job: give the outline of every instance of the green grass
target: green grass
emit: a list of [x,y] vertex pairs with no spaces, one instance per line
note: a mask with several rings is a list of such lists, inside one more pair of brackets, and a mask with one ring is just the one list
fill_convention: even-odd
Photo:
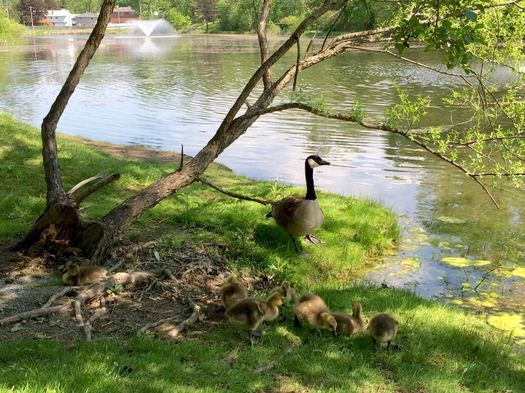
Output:
[[[207,333],[176,344],[150,339],[133,339],[125,342],[113,340],[98,340],[92,343],[76,342],[58,345],[55,341],[37,340],[3,343],[0,353],[0,391],[27,392],[45,391],[56,392],[293,392],[523,392],[525,387],[524,358],[512,350],[507,340],[477,318],[454,309],[423,300],[406,292],[359,286],[339,290],[327,289],[318,291],[327,298],[333,308],[348,309],[348,300],[359,298],[365,303],[367,313],[388,310],[396,314],[402,326],[397,341],[402,348],[398,351],[374,351],[368,336],[359,336],[354,338],[334,337],[327,333],[319,334],[305,328],[295,329],[289,314],[287,320],[274,323],[266,329],[260,345],[252,348],[247,343],[246,336],[222,324]],[[272,365],[271,369],[263,373],[254,370]]]
[[[164,243],[174,246],[189,243],[196,245],[227,245],[226,256],[232,267],[258,273],[263,272],[299,282],[310,276],[320,279],[360,271],[368,258],[379,255],[386,247],[391,247],[398,234],[397,219],[391,211],[369,201],[358,200],[321,192],[319,198],[326,215],[325,223],[318,236],[326,242],[326,246],[318,247],[305,245],[305,249],[310,256],[306,258],[297,254],[290,239],[273,221],[264,217],[270,208],[251,202],[240,201],[219,193],[204,185],[196,183],[167,199],[141,216],[125,234],[135,241],[144,241],[146,237],[158,239],[160,232]],[[45,206],[45,183],[42,175],[40,138],[37,130],[22,124],[5,115],[0,115],[0,172],[5,179],[4,186],[0,190],[0,244],[12,242],[23,234]],[[63,177],[67,189],[83,179],[108,169],[121,173],[121,179],[97,193],[83,204],[83,213],[91,218],[100,217],[129,196],[175,168],[179,164],[172,161],[132,160],[121,160],[66,137],[59,136],[59,153]],[[274,199],[296,192],[304,194],[304,190],[293,189],[273,183],[257,182],[235,175],[228,169],[219,165],[212,165],[206,174],[209,179],[225,188],[248,195]]]
[[[369,337],[344,338],[293,327],[290,305],[282,311],[286,319],[267,325],[260,346],[249,347],[246,334],[221,323],[210,328],[197,327],[189,338],[177,343],[148,338],[97,340],[91,343],[79,341],[64,343],[41,339],[0,343],[0,392],[408,392],[525,392],[525,357],[504,334],[492,328],[479,316],[468,314],[458,308],[424,300],[408,292],[348,283],[350,274],[362,271],[363,266],[392,245],[398,234],[395,217],[390,211],[371,202],[322,193],[319,198],[327,219],[318,236],[326,242],[321,246],[304,246],[310,257],[298,256],[286,235],[264,216],[268,208],[252,203],[234,200],[196,183],[139,217],[126,233],[131,240],[142,241],[160,237],[164,246],[192,245],[215,253],[220,248],[227,258],[230,267],[253,274],[265,273],[291,279],[299,290],[309,290],[321,294],[333,310],[350,311],[353,300],[361,300],[367,318],[378,312],[392,312],[400,322],[399,351],[374,351]],[[25,231],[44,206],[45,190],[42,175],[38,130],[1,115],[0,120],[0,171],[3,186],[0,190],[0,243],[11,242]],[[60,155],[65,183],[69,187],[82,179],[109,168],[122,174],[122,178],[87,201],[84,212],[88,217],[99,217],[127,196],[173,169],[177,163],[140,160],[121,160],[59,135]],[[254,196],[276,198],[297,191],[277,184],[255,182],[235,175],[226,168],[215,165],[205,174],[214,182],[226,188]],[[270,365],[267,371],[255,372]]]

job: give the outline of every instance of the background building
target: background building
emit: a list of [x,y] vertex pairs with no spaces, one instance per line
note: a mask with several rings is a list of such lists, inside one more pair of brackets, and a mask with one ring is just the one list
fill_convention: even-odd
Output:
[[46,19],[55,27],[72,27],[72,15],[69,10],[63,9],[58,10],[48,10],[47,12]]

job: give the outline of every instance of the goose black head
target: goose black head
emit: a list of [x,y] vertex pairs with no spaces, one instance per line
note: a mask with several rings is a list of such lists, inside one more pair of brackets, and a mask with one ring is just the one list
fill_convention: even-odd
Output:
[[307,165],[308,164],[313,170],[313,168],[324,165],[330,165],[330,163],[322,159],[320,156],[316,155],[311,155],[306,158]]

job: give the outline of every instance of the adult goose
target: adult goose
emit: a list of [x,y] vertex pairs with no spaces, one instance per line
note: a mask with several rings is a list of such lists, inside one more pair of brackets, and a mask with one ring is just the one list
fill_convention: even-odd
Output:
[[305,197],[297,196],[290,196],[277,201],[272,204],[272,211],[266,215],[267,218],[272,217],[291,237],[296,250],[300,252],[295,240],[295,236],[305,236],[306,239],[315,244],[321,242],[311,234],[320,228],[324,220],[324,215],[318,203],[314,187],[313,170],[316,167],[331,164],[317,155],[310,155],[305,160],[305,175],[307,191]]

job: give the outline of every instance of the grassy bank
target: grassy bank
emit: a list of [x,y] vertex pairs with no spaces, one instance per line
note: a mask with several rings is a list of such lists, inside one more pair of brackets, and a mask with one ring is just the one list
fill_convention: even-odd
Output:
[[[219,249],[230,267],[253,275],[264,274],[290,279],[298,289],[314,291],[323,296],[333,310],[350,311],[353,300],[361,300],[366,317],[388,310],[400,321],[399,350],[375,352],[367,336],[348,338],[294,328],[289,306],[282,311],[286,318],[267,325],[260,346],[250,347],[244,334],[221,322],[197,324],[184,341],[173,343],[147,338],[98,339],[86,344],[81,339],[61,343],[41,338],[0,343],[0,392],[282,392],[525,392],[525,360],[505,335],[487,325],[483,319],[455,308],[424,300],[405,291],[351,284],[349,278],[392,245],[398,234],[395,217],[390,211],[370,202],[323,193],[318,196],[326,216],[326,223],[318,235],[325,243],[317,247],[305,245],[308,256],[297,255],[286,235],[263,216],[269,209],[253,203],[234,200],[199,184],[194,184],[141,216],[124,235],[139,242],[155,239],[172,248],[190,244],[212,253]],[[3,186],[0,190],[0,243],[9,243],[25,231],[44,206],[45,190],[41,172],[40,142],[38,131],[6,116],[0,116],[0,170]],[[176,157],[106,146],[104,152],[60,135],[59,145],[64,181],[68,187],[85,178],[106,169],[121,172],[122,178],[87,201],[84,212],[90,217],[99,217],[124,198],[177,166]],[[237,176],[223,166],[213,165],[206,173],[209,179],[225,188],[249,195],[272,199],[297,191],[277,184],[256,182]],[[129,153],[142,158],[119,158],[114,156]]]
[[[243,202],[221,194],[197,182],[142,215],[125,234],[133,240],[140,241],[162,237],[162,241],[174,247],[187,242],[203,244],[226,244],[226,257],[233,268],[249,270],[258,273],[262,272],[300,281],[312,275],[320,280],[333,275],[360,271],[369,258],[380,254],[386,247],[391,247],[398,234],[395,216],[392,212],[374,203],[320,192],[319,198],[326,213],[325,225],[318,235],[329,247],[306,246],[309,258],[297,255],[287,235],[277,227],[273,221],[263,218],[270,208],[251,202]],[[34,175],[41,173],[41,141],[37,130],[19,123],[7,116],[0,116],[0,172],[6,180],[0,192],[0,244],[11,242],[25,232],[45,206],[45,185],[43,177]],[[159,161],[154,153],[150,158],[132,159],[119,159],[70,138],[60,137],[59,152],[64,183],[67,189],[83,179],[105,170],[121,173],[122,179],[92,196],[83,206],[86,216],[92,218],[100,217],[133,193],[174,169],[179,161],[174,157]],[[276,199],[294,192],[305,192],[275,183],[256,182],[236,175],[222,165],[212,165],[206,173],[208,179],[229,190],[263,198]]]

